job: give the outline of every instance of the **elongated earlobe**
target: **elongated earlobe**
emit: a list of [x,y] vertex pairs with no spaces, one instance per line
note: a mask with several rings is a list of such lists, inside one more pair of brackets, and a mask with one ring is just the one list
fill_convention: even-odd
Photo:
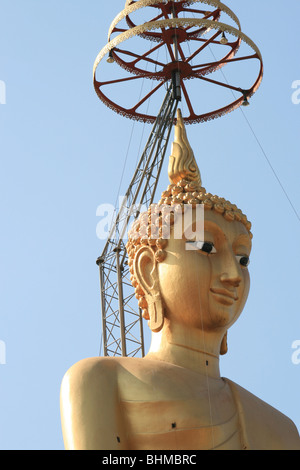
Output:
[[220,353],[221,355],[225,355],[228,351],[228,345],[227,340],[228,336],[228,332],[227,331],[223,338],[220,349]]
[[162,329],[164,322],[164,313],[162,300],[160,295],[159,295],[149,299],[148,306],[149,321],[148,324],[150,328],[153,332],[158,332]]

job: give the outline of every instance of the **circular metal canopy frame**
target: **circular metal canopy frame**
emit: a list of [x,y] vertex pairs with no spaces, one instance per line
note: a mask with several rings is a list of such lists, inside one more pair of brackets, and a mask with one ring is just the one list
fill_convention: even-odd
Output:
[[[160,90],[165,83],[172,79],[173,73],[178,72],[180,76],[180,85],[187,104],[188,115],[182,117],[185,123],[189,124],[208,121],[222,116],[232,111],[240,106],[255,93],[261,82],[263,74],[263,64],[261,55],[258,48],[251,39],[241,32],[240,24],[236,16],[224,5],[219,2],[211,0],[187,0],[183,2],[167,2],[167,4],[189,5],[193,3],[204,3],[211,6],[217,6],[224,11],[236,22],[238,29],[221,22],[207,19],[183,18],[174,17],[162,20],[153,20],[138,26],[130,27],[111,40],[112,32],[121,32],[115,27],[122,19],[126,18],[128,23],[129,15],[140,8],[162,4],[166,5],[165,0],[141,0],[132,4],[127,1],[128,6],[114,20],[109,31],[109,42],[100,52],[97,57],[93,68],[94,86],[97,94],[103,103],[116,112],[129,118],[144,122],[153,123],[157,117],[142,113],[139,109],[153,95]],[[226,106],[205,114],[196,114],[193,108],[192,99],[188,94],[184,81],[193,78],[203,80],[217,86],[227,88],[240,93],[240,97]],[[253,85],[247,90],[208,78],[207,74],[211,73],[229,63],[257,59],[260,63],[259,73]],[[131,108],[124,108],[107,97],[105,93],[105,87],[120,84],[145,78],[159,80],[159,84]],[[210,44],[223,44],[218,38],[226,32],[238,39],[237,41],[225,45],[232,49],[224,58],[210,63],[196,65],[192,66],[190,62]],[[96,69],[108,52],[120,66],[134,75],[130,77],[99,82],[96,78]],[[150,38],[153,31],[160,35],[158,45],[142,56],[117,47],[135,36]],[[161,67],[159,71],[149,72],[136,66],[142,60],[152,63],[156,62],[148,57],[150,53],[162,46],[166,45],[170,55],[170,61],[158,62],[153,65]],[[180,44],[189,40],[198,41],[202,43],[200,47],[194,53],[187,57],[183,53]],[[242,42],[246,43],[253,51],[252,55],[237,58],[233,58]],[[216,31],[210,39],[199,38],[199,31]],[[179,56],[175,57],[171,45],[174,40],[176,36]],[[118,52],[119,51],[135,60],[127,62],[119,57]],[[196,28],[196,35],[188,37],[187,29]]]
[[[240,23],[238,18],[233,11],[224,4],[218,0],[176,0],[172,1],[164,0],[140,0],[136,1],[132,0],[127,0],[124,10],[116,17],[110,28],[110,32],[115,21],[119,22],[119,18],[126,16],[135,11],[139,9],[144,8],[148,6],[160,9],[168,14],[182,11],[194,13],[198,13],[198,10],[193,10],[191,9],[195,4],[200,3],[216,9],[225,13],[240,27]],[[220,15],[218,15],[219,20]],[[217,18],[212,18],[215,20]]]
[[[191,25],[184,28],[164,28],[159,32],[151,32],[147,31],[137,35],[143,38],[158,42],[157,46],[153,47],[145,53],[141,55],[134,52],[118,48],[114,48],[111,54],[115,62],[125,70],[135,75],[142,75],[147,74],[148,78],[161,80],[165,70],[169,73],[173,63],[177,62],[172,46],[174,41],[175,36],[180,57],[181,67],[184,62],[185,78],[194,78],[193,70],[190,71],[189,62],[208,46],[198,48],[197,53],[186,56],[182,49],[181,44],[187,42],[192,42],[197,43],[201,42],[206,43],[205,39],[198,38],[209,32],[212,28],[202,27],[192,31],[187,31],[193,27]],[[218,5],[218,9],[212,12],[187,7],[203,2],[203,0],[186,0],[182,1],[165,3],[165,0],[144,0],[141,2],[136,2],[127,7],[115,18],[110,27],[108,37],[109,43],[112,39],[113,33],[125,33],[129,31],[116,26],[125,18],[131,29],[136,27],[129,15],[147,6],[161,9],[161,14],[150,20],[150,22],[157,22],[161,17],[165,17],[164,19],[178,18],[178,13],[183,12],[190,12],[193,16],[196,12],[204,15],[204,19],[208,20],[210,16],[214,16],[212,21],[218,21],[222,11],[232,18],[238,29],[241,30],[240,22],[236,16],[231,10],[221,3],[211,0],[212,6]],[[217,70],[225,65],[225,62],[233,58],[239,49],[242,40],[238,37],[235,42],[226,44],[231,49],[221,60],[198,70],[196,75],[207,75]],[[159,62],[150,58],[152,53],[159,50],[163,46],[167,46],[169,61]],[[152,73],[136,66],[142,61],[153,64],[164,69],[161,71]],[[222,34],[217,32],[208,44],[219,43],[218,37]],[[128,59],[121,58],[125,55]]]
[[[198,14],[202,15],[203,19],[210,19],[214,21],[219,21],[221,14],[221,10],[219,5],[214,11],[200,10],[196,8],[192,8],[193,4],[201,2],[201,0],[181,0],[173,3],[169,2],[168,3],[160,1],[155,3],[151,2],[148,6],[161,12],[149,21],[156,21],[162,19],[169,19],[173,15],[177,18],[179,13],[187,14],[186,13]],[[160,42],[162,39],[162,33],[152,32],[147,34],[147,32],[142,34],[142,38],[148,39],[154,42]],[[128,6],[124,11],[126,11],[126,21],[130,29],[138,25],[131,20]],[[187,33],[187,39],[191,36],[195,37],[200,36],[207,31],[205,28],[201,28],[191,33]],[[131,0],[127,1],[127,5],[131,7],[132,11],[137,9],[143,8],[138,2]],[[115,27],[113,32],[117,32]],[[119,32],[123,32],[120,29]]]

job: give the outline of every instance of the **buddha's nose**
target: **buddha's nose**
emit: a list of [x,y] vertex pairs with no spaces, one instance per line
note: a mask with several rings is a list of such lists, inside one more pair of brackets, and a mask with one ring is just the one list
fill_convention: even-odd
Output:
[[224,268],[225,268],[220,277],[221,282],[230,285],[234,287],[238,287],[242,280],[240,269],[235,256],[233,255],[227,257],[226,262]]
[[220,276],[220,279],[222,283],[230,285],[234,287],[238,287],[240,285],[241,281],[242,280],[240,276],[234,276],[230,275],[226,272]]

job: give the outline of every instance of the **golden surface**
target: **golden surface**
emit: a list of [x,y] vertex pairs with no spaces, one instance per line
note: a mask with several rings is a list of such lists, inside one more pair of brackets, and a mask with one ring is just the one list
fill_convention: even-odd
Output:
[[[66,449],[101,450],[242,450],[300,450],[300,440],[298,432],[291,420],[241,387],[220,375],[219,356],[226,342],[227,330],[238,320],[247,299],[250,283],[248,268],[240,263],[241,256],[250,256],[251,246],[251,236],[246,224],[236,218],[229,219],[216,210],[205,210],[205,240],[195,239],[197,245],[195,250],[187,250],[185,237],[175,238],[172,229],[170,239],[159,238],[152,242],[142,243],[141,236],[136,245],[132,242],[128,248],[134,252],[130,254],[130,266],[133,284],[140,299],[145,305],[145,313],[152,331],[152,340],[150,350],[144,358],[114,357],[84,359],[76,364],[66,373],[61,386],[61,411],[63,435]],[[214,252],[210,253],[203,251],[201,241],[213,244]],[[183,187],[194,182],[186,180]],[[180,181],[174,187],[181,188]],[[194,212],[197,205],[192,206]]]
[[188,141],[182,117],[181,111],[178,109],[177,118],[177,124],[175,127],[175,136],[172,148],[171,156],[170,156],[168,172],[170,182],[176,184],[182,180],[185,179],[195,182],[197,186],[202,186],[201,175],[195,159],[193,151]]

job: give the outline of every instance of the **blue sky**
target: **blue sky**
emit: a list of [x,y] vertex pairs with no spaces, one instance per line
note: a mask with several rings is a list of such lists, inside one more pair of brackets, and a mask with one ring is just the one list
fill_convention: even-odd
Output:
[[[106,203],[114,204],[118,193],[124,194],[134,169],[141,145],[151,127],[125,119],[105,107],[96,96],[92,82],[92,67],[97,54],[105,44],[110,23],[124,5],[124,0],[84,2],[80,0],[0,0],[1,23],[0,80],[6,84],[6,104],[0,104],[1,180],[1,217],[2,221],[0,259],[0,342],[6,346],[5,364],[0,364],[0,449],[63,449],[59,405],[59,389],[63,375],[70,366],[80,359],[100,354],[101,318],[98,273],[95,261],[103,249],[104,241],[96,238],[97,206]],[[204,185],[211,192],[227,198],[241,207],[253,223],[253,250],[250,267],[251,281],[250,295],[243,315],[229,333],[229,352],[221,361],[221,372],[290,417],[300,430],[299,388],[300,366],[292,362],[293,342],[300,339],[299,278],[300,256],[298,246],[300,226],[296,213],[300,213],[299,195],[299,145],[300,105],[292,103],[292,84],[300,78],[298,26],[300,7],[298,0],[291,0],[288,11],[281,1],[255,0],[248,2],[228,0],[227,5],[239,16],[243,31],[255,41],[262,53],[265,69],[264,79],[250,106],[207,124],[188,126],[188,135],[201,171]],[[158,189],[158,196],[168,183],[165,167]],[[124,161],[128,150],[128,157],[123,175]]]

